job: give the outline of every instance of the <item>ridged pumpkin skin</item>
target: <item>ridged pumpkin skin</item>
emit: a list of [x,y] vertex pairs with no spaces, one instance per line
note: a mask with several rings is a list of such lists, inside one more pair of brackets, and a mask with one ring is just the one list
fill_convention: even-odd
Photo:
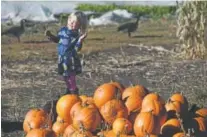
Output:
[[72,125],[68,125],[65,130],[63,136],[64,137],[71,137],[74,132],[78,130],[73,126],[75,125],[70,124]]
[[126,88],[123,93],[122,98],[123,99],[124,99],[129,96],[136,95],[136,94],[140,96],[141,97],[142,97],[146,96],[149,92],[144,86],[140,85],[134,85],[136,86],[131,86]]
[[171,137],[185,137],[185,134],[183,132],[180,132],[175,134]]
[[25,118],[23,124],[23,128],[25,132],[26,133],[30,131],[31,129],[44,128],[46,127],[47,128],[51,129],[52,127],[52,121],[47,113],[42,109],[33,109],[29,110],[25,116]]
[[73,133],[72,134],[70,137],[93,137],[93,134],[91,132],[87,131],[81,131],[77,130]]
[[80,95],[79,97],[81,100],[81,102],[87,102],[94,103],[93,97],[92,97],[85,95]]
[[100,112],[103,118],[108,124],[112,125],[116,118],[127,118],[128,116],[128,111],[126,107],[122,101],[120,100],[112,99],[114,100],[111,100],[106,103],[101,107]]
[[160,137],[157,135],[151,134],[147,134],[146,137]]
[[124,134],[129,134],[132,130],[132,125],[130,121],[128,119],[124,118],[117,118],[113,123],[112,128],[114,133],[117,134],[121,134],[119,133]]
[[100,109],[102,105],[103,106],[107,101],[114,99],[120,99],[122,95],[121,91],[113,84],[107,83],[106,83],[102,85],[97,88],[94,93],[93,99],[96,106]]
[[115,86],[120,90],[121,94],[122,94],[125,89],[124,85],[118,82],[112,81],[109,83]]
[[78,102],[73,105],[70,111],[70,115],[72,118],[72,120],[74,116],[78,115],[83,108],[93,108],[97,110],[97,108],[95,104],[87,101],[87,100],[83,102]]
[[197,124],[198,122],[198,127],[199,129],[198,130],[203,132],[206,131],[207,131],[207,120],[206,120],[202,117],[197,117],[193,119],[196,120]]
[[72,117],[74,127],[78,129],[79,127],[83,126],[84,128],[85,129],[91,131],[95,131],[98,125],[100,125],[101,121],[101,116],[98,110],[95,106],[91,105],[92,106],[88,105],[90,106],[82,106],[82,107],[79,112],[80,113],[76,113],[73,117],[73,119]]
[[57,137],[54,132],[54,131],[46,129],[33,129],[27,133],[26,137]]
[[98,137],[134,137],[136,136],[124,134],[116,134],[112,131],[114,130],[105,130],[107,131],[102,131],[98,133],[97,134]]
[[159,116],[161,113],[165,113],[165,111],[166,111],[164,106],[165,104],[165,102],[163,98],[156,93],[149,93],[151,94],[147,94],[144,98],[142,102],[142,107],[141,112],[147,112],[152,111],[152,112],[155,116]]
[[202,108],[198,110],[195,112],[196,115],[204,118],[207,118],[207,108]]
[[69,124],[63,121],[57,121],[53,124],[52,129],[54,131],[56,135],[57,136],[63,136],[64,132],[66,128]]
[[70,115],[70,111],[72,107],[75,103],[79,102],[82,100],[79,97],[79,96],[72,94],[68,95],[65,95],[61,97],[58,101],[56,105],[56,109],[57,113],[60,117],[64,119],[64,121],[70,124],[72,123],[72,120]]
[[178,119],[174,118],[172,119],[170,119],[163,124],[161,128],[160,133],[165,136],[171,136],[179,132],[181,132],[181,128],[180,121]]
[[125,89],[122,95],[122,100],[126,101],[125,102],[125,104],[128,109],[128,111],[129,113],[135,111],[139,111],[141,109],[142,101],[145,95],[147,95],[149,92],[144,86],[140,85],[135,85],[137,86],[132,86]]
[[177,114],[178,114],[180,118],[184,119],[188,116],[185,115],[188,113],[184,108],[183,110],[183,106],[180,102],[176,101],[171,101],[170,99],[166,102],[165,107],[168,114],[168,118],[177,118]]
[[159,125],[157,125],[159,128],[166,122],[167,118],[167,113],[165,107],[165,102],[164,100],[159,94],[155,93],[149,93],[151,94],[147,94],[144,98],[142,102],[142,105],[141,112],[147,112],[152,111],[152,115],[153,114],[158,117],[157,118]]
[[106,131],[102,131],[98,133],[97,134],[98,137],[116,137],[117,135],[112,131],[114,130],[104,130]]
[[135,135],[139,137],[139,136],[141,137],[146,135],[147,134],[159,134],[159,127],[158,129],[156,122],[157,124],[157,120],[156,116],[153,115],[152,112],[140,112],[137,116],[135,120],[134,127],[134,131]]
[[189,110],[188,109],[188,102],[185,96],[184,96],[180,93],[174,93],[170,98],[171,101],[175,101],[180,102],[183,106],[182,107],[184,110],[185,111]]

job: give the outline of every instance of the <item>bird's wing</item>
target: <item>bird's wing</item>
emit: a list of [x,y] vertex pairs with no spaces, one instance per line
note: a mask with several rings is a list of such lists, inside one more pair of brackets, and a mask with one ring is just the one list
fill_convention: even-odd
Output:
[[125,23],[127,24],[120,25],[117,29],[117,31],[122,31],[126,29],[128,29],[128,28],[130,24],[131,23]]
[[1,33],[1,35],[12,34],[17,33],[18,30],[19,32],[19,27],[13,27]]

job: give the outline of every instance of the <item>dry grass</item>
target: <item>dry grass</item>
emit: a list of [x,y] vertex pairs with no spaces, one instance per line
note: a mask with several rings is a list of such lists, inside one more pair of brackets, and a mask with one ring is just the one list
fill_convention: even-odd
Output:
[[[178,42],[175,36],[175,29],[176,25],[174,20],[162,20],[164,19],[155,21],[153,20],[142,21],[140,22],[138,30],[132,34],[132,38],[128,38],[127,33],[116,32],[117,26],[108,26],[94,27],[90,27],[89,30],[88,36],[84,44],[83,48],[81,52],[85,54],[106,49],[114,48],[127,45],[128,43],[137,44],[141,43],[145,45],[173,45]],[[22,36],[22,43],[18,43],[15,37],[2,36],[2,60],[13,60],[11,61],[20,60],[24,60],[34,58],[38,58],[49,59],[53,58],[56,54],[56,44],[49,42],[45,36],[43,29],[36,33],[28,32],[33,30],[31,29],[26,32],[26,34]],[[48,29],[52,30],[55,35],[58,29],[57,25],[53,24],[53,25],[48,26]]]

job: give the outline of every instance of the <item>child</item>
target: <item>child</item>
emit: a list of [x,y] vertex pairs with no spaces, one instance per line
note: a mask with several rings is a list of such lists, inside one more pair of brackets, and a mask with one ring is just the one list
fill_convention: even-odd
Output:
[[85,39],[87,35],[86,31],[87,25],[88,22],[87,17],[83,12],[78,11],[73,13],[68,17],[67,27],[62,27],[59,31],[57,36],[54,36],[51,32],[47,30],[45,34],[49,37],[48,38],[54,42],[58,43],[58,48],[57,46],[58,52],[58,73],[63,76],[67,87],[66,94],[77,94],[78,96],[78,89],[76,85],[76,75],[81,73],[82,69],[79,57],[78,56],[77,52],[81,49],[83,40]]

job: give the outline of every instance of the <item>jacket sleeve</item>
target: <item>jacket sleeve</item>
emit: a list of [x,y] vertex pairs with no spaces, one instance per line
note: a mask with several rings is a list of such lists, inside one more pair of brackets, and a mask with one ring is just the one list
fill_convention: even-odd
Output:
[[48,39],[56,43],[58,43],[60,39],[59,37],[52,34],[49,36],[48,35]]
[[74,48],[77,52],[81,50],[82,46],[82,41],[81,43],[79,39],[77,42],[78,43],[76,43]]
[[60,39],[63,35],[65,32],[66,28],[64,27],[62,27],[58,32],[57,36],[56,36],[52,34],[51,34],[47,37],[52,41],[56,43],[58,43]]

